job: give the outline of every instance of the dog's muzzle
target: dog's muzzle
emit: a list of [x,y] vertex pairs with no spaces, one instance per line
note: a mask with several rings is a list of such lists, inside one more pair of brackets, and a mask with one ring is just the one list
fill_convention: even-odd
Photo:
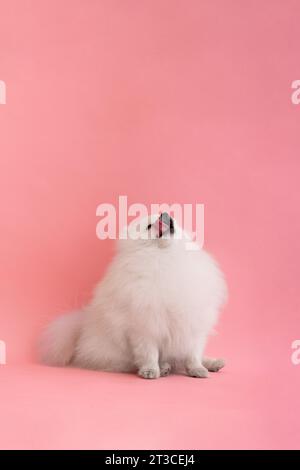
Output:
[[158,237],[160,238],[165,234],[169,232],[170,234],[174,234],[174,222],[167,212],[163,212],[159,217],[157,222],[158,226]]

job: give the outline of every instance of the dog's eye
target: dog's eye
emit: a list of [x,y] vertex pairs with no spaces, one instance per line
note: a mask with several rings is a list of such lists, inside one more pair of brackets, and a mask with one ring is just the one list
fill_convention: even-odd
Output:
[[153,224],[150,224],[147,226],[147,230],[151,230],[150,229],[152,225]]

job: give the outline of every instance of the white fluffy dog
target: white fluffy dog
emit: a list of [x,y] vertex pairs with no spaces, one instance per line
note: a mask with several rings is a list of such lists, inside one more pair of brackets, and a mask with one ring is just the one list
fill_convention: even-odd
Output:
[[90,369],[125,372],[137,371],[140,377],[152,379],[168,375],[172,369],[185,370],[188,375],[194,377],[208,377],[208,371],[217,371],[224,366],[223,360],[204,357],[203,354],[207,338],[216,323],[219,311],[226,298],[226,285],[222,274],[213,259],[203,250],[186,250],[186,244],[189,237],[167,213],[142,219],[138,225],[132,224],[126,229],[127,239],[119,240],[117,253],[104,278],[96,287],[92,301],[83,311],[75,312],[61,317],[50,325],[43,336],[41,343],[42,360],[47,364],[61,366],[69,364]]

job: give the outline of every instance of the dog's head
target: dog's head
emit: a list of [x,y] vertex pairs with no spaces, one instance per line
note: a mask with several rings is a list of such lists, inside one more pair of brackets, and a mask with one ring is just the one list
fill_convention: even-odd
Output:
[[[164,212],[159,215],[151,216],[142,220],[142,228],[145,234],[145,227],[147,229],[148,234],[147,238],[156,240],[161,238],[166,239],[170,238],[174,236],[175,230],[175,224],[174,219],[166,212]],[[147,227],[146,226],[145,222],[148,222]]]
[[133,221],[124,231],[122,237],[122,246],[135,248],[142,247],[150,247],[165,248],[173,244],[173,240],[179,240],[183,233],[181,228],[179,227],[174,218],[170,216],[166,211],[162,213],[145,217],[137,221]]

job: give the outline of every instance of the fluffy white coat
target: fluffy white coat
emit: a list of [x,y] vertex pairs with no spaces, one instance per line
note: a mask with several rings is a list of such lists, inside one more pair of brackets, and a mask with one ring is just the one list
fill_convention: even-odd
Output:
[[[223,360],[203,357],[206,340],[216,323],[220,309],[226,298],[226,286],[223,275],[210,255],[203,250],[187,250],[187,242],[189,238],[174,221],[175,227],[174,235],[158,238],[157,216],[152,216],[139,223],[140,234],[132,238],[131,226],[127,229],[128,239],[119,241],[117,252],[105,276],[96,287],[92,300],[83,310],[60,317],[49,326],[42,337],[41,346],[42,360],[48,364],[61,366],[70,364],[84,368],[123,372],[137,371],[142,378],[156,378],[170,374],[170,370],[185,370],[188,375],[195,377],[207,377],[208,371],[218,371],[224,364]],[[153,223],[149,231],[149,223]]]

